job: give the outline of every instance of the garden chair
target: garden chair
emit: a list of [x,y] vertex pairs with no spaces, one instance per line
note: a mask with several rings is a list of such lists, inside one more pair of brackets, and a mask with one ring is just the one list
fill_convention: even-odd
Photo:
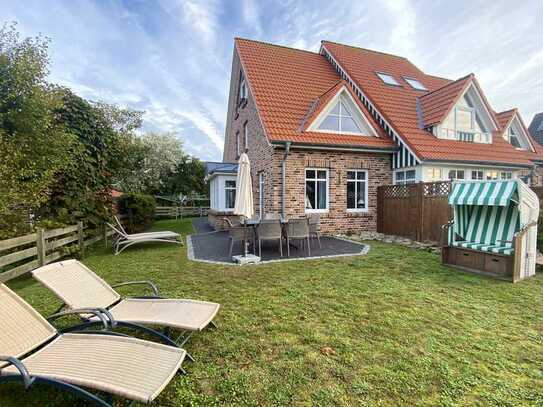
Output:
[[[237,242],[242,242],[242,244],[246,241],[253,246],[253,251],[255,251],[254,238],[254,231],[246,226],[242,226],[240,222],[233,222],[228,218],[223,218],[229,234],[229,257],[232,257],[234,244]],[[253,234],[252,239],[251,238],[250,234]]]
[[309,232],[310,238],[316,238],[318,242],[319,248],[322,248],[320,240],[320,214],[316,213],[314,214],[310,214],[308,220],[309,218]]
[[[58,331],[33,308],[5,285],[0,284],[0,302],[2,309],[0,316],[1,335],[0,348],[0,382],[21,382],[27,390],[34,384],[50,385],[73,393],[78,397],[99,406],[109,406],[113,404],[84,389],[87,388],[107,393],[109,398],[117,396],[144,403],[150,403],[157,397],[178,371],[184,372],[181,365],[187,355],[186,351],[180,348],[129,337],[108,330],[115,321],[108,318],[106,310],[89,309],[75,310],[54,315],[56,318],[71,314],[94,314],[102,323],[104,329],[90,333],[62,333]],[[42,403],[47,404],[45,398]]]
[[106,224],[116,233],[116,237],[113,242],[114,254],[117,255],[127,248],[134,244],[148,242],[164,242],[182,244],[180,239],[180,234],[170,231],[162,231],[128,234],[117,217],[115,215],[116,226],[109,223]]
[[259,257],[261,257],[261,242],[264,240],[279,240],[279,248],[280,256],[283,257],[282,244],[282,239],[283,235],[282,230],[282,225],[278,220],[268,221],[263,221],[258,225],[257,230],[257,234],[259,253]]
[[[152,334],[163,339],[168,343],[174,343],[182,346],[194,332],[201,331],[208,325],[216,326],[212,321],[221,306],[215,303],[185,299],[167,299],[160,297],[156,285],[148,281],[136,281],[123,283],[111,286],[80,262],[73,259],[49,264],[32,271],[33,276],[62,300],[63,304],[60,309],[99,308],[106,309],[117,322],[118,326],[124,326]],[[127,285],[146,285],[151,288],[153,295],[145,297],[122,298],[113,288]],[[158,325],[180,330],[181,334],[175,341],[149,327],[149,325]],[[77,329],[91,327],[99,322],[94,316],[83,317],[83,324],[79,325]]]
[[287,242],[287,256],[290,256],[290,240],[299,240],[303,248],[307,243],[307,248],[308,256],[311,256],[310,250],[310,246],[309,237],[310,236],[309,229],[309,223],[307,219],[294,219],[288,221],[287,228],[286,236]]

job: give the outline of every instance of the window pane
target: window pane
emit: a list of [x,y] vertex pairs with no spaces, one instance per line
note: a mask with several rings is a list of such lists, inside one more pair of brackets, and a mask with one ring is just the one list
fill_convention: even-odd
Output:
[[334,116],[328,115],[323,121],[319,127],[319,129],[324,130],[339,131],[339,118],[338,116]]
[[415,178],[415,170],[408,170],[410,171],[406,171],[406,179],[410,179],[414,180]]
[[225,187],[228,188],[236,188],[236,181],[234,180],[226,180],[225,183]]
[[357,174],[353,171],[347,171],[347,179],[355,179],[355,174]]
[[322,179],[326,180],[326,171],[322,170],[318,170],[317,173],[317,177],[318,179]]
[[326,187],[326,182],[324,181],[317,181],[317,209],[326,209],[326,192],[327,194]]
[[361,131],[360,129],[354,120],[350,117],[342,117],[341,120],[341,131],[350,132],[355,132],[360,133]]
[[356,203],[355,190],[355,182],[348,182],[347,185],[347,208],[350,209],[354,209],[356,208],[355,203]]
[[357,209],[363,209],[366,207],[365,186],[365,182],[357,182],[357,200],[356,198]]
[[313,181],[306,181],[306,194],[305,205],[306,209],[314,209],[315,207],[315,182]]
[[415,89],[420,90],[427,90],[418,80],[410,78],[404,78],[409,84],[411,86]]
[[404,179],[404,172],[397,172],[396,175],[396,180],[399,181],[403,181]]
[[225,207],[228,209],[230,209],[234,208],[235,204],[235,196],[236,190],[234,189],[226,189],[225,192]]
[[520,143],[516,135],[510,135],[510,142],[514,147],[519,148],[521,147]]
[[377,74],[381,80],[387,84],[394,85],[399,85],[399,84],[393,76],[387,74],[381,73],[377,73]]
[[349,109],[347,108],[343,102],[340,102],[340,108],[341,106],[340,112],[341,116],[348,117],[352,117],[352,114],[351,114]]
[[315,178],[315,170],[306,170],[306,177],[307,179],[311,179]]
[[467,110],[460,109],[456,109],[456,129],[459,130],[471,130],[472,128],[472,112]]
[[464,171],[465,170],[457,170],[457,179],[463,179],[465,178]]
[[365,180],[366,177],[366,173],[364,171],[361,171],[357,172],[357,179],[360,180]]
[[339,103],[336,103],[334,107],[332,109],[329,114],[338,115],[340,114],[339,107]]

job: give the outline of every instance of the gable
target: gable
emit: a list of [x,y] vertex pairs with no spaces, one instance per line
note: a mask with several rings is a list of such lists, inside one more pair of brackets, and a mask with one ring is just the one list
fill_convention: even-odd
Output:
[[307,125],[307,131],[330,133],[334,133],[377,137],[377,133],[364,114],[356,101],[345,86],[344,84],[322,107],[314,119]]
[[525,127],[519,117],[516,110],[514,108],[512,117],[508,121],[502,128],[502,136],[504,140],[505,140],[514,147],[520,150],[526,150],[535,151],[530,139],[529,135]]

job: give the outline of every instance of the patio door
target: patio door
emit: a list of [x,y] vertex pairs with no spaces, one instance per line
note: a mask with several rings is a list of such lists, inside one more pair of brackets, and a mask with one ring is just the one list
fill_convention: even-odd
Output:
[[264,219],[264,190],[265,182],[264,173],[262,172],[260,173],[259,174],[259,215],[260,219]]

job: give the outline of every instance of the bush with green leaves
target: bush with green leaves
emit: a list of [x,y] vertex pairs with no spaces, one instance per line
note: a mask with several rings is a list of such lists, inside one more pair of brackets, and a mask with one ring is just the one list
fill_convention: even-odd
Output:
[[154,218],[156,203],[154,196],[134,193],[125,193],[118,199],[119,207],[121,214],[125,214],[128,215],[128,220],[127,225],[129,233],[137,232],[143,230],[150,226]]

